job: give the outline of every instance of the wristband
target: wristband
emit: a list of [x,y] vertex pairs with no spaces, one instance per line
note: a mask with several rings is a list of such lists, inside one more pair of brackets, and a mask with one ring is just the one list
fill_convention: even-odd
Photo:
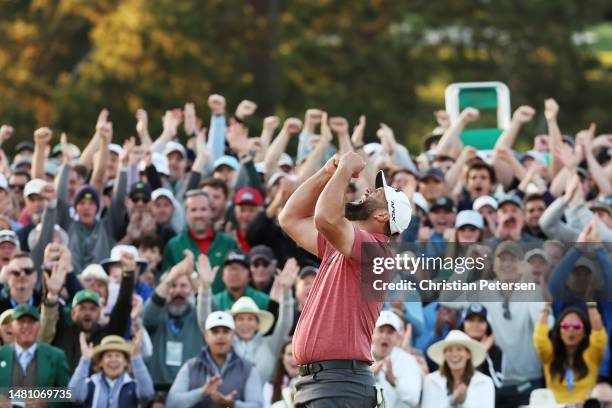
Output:
[[597,309],[597,304],[588,304],[587,307],[590,308]]

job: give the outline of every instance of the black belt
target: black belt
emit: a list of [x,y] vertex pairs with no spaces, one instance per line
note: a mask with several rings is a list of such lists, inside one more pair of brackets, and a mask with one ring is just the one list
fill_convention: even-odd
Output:
[[299,365],[299,375],[304,376],[317,373],[324,370],[336,369],[369,370],[370,364],[366,362],[358,360],[327,360],[304,365]]

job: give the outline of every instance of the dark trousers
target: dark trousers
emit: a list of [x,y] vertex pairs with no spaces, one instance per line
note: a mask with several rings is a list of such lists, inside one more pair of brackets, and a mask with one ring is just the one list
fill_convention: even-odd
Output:
[[502,388],[496,389],[495,408],[516,408],[523,405],[528,405],[531,392],[536,389],[540,388],[544,388],[544,381],[541,379],[536,379],[518,385],[508,386],[503,386]]
[[321,371],[315,374],[299,377],[295,384],[296,391],[295,400],[295,408],[330,408],[334,407],[359,408],[371,408],[376,407],[377,399],[374,376],[370,370],[331,369]]

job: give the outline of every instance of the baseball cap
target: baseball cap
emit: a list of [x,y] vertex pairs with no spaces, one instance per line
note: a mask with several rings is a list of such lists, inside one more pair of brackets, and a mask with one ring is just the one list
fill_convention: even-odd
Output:
[[103,281],[107,284],[110,283],[110,278],[108,274],[107,274],[102,266],[98,264],[90,264],[83,270],[79,276],[81,279],[91,277],[94,279]]
[[5,323],[10,322],[13,320],[14,309],[8,309],[1,313],[0,315],[0,325],[4,325]]
[[[81,153],[80,149],[75,145],[71,143],[68,143],[68,147],[71,151],[73,157],[78,157],[82,154]],[[59,143],[54,146],[52,150],[51,157],[58,156],[61,152],[62,147]]]
[[9,190],[8,182],[6,178],[3,174],[0,174],[0,189],[7,191]]
[[452,199],[448,197],[444,196],[437,198],[433,200],[430,206],[430,211],[432,212],[438,209],[443,208],[449,210],[447,211],[455,212],[456,210],[455,205]]
[[612,216],[612,207],[605,202],[600,200],[593,200],[591,201],[590,201],[588,206],[591,211],[596,210],[602,210],[608,212],[608,214]]
[[546,159],[545,155],[541,152],[535,150],[531,150],[529,151],[528,151],[523,155],[522,160],[529,158],[533,159],[537,161],[543,165],[547,165]]
[[138,182],[133,183],[130,189],[129,197],[130,196],[131,197],[135,195],[136,194],[142,194],[148,197],[151,197],[152,191],[151,186],[147,183],[145,183],[141,181],[136,181]]
[[57,175],[58,166],[56,162],[57,161],[47,161],[44,165],[44,173],[49,176],[54,177]]
[[151,193],[151,197],[152,201],[154,201],[161,197],[164,197],[171,201],[171,202],[174,206],[175,198],[173,194],[170,190],[169,190],[165,188],[158,188]]
[[15,148],[15,154],[19,154],[23,151],[29,151],[33,153],[34,151],[34,144],[28,141],[22,141],[17,144]]
[[498,206],[498,202],[492,196],[486,195],[487,196],[482,196],[477,198],[473,203],[473,210],[478,211],[482,208],[486,206],[490,206],[491,207],[495,210],[497,210]]
[[228,252],[224,260],[223,266],[224,265],[225,266],[232,263],[239,263],[248,268],[250,267],[250,264],[248,256],[242,251],[240,250],[235,250]]
[[256,188],[246,187],[239,190],[236,194],[234,202],[237,205],[249,204],[254,205],[261,206],[264,204],[264,200],[261,194]]
[[268,181],[267,186],[269,188],[270,188],[281,178],[286,177],[295,182],[296,178],[296,177],[287,173],[282,171],[278,171],[273,174],[272,175]]
[[19,304],[14,310],[13,317],[13,321],[19,320],[21,318],[25,316],[29,316],[36,320],[40,320],[40,316],[38,311],[36,307],[32,305],[27,304]]
[[27,197],[34,194],[41,194],[43,187],[47,186],[47,181],[46,181],[42,179],[33,179],[29,181],[25,184],[24,191],[24,196]]
[[207,318],[205,324],[205,330],[209,330],[218,327],[225,327],[234,330],[235,328],[233,317],[229,313],[222,311],[215,311],[210,314]]
[[110,144],[109,147],[109,151],[112,153],[119,155],[123,152],[123,148],[120,145],[116,144]]
[[276,260],[274,253],[271,248],[265,245],[258,245],[250,249],[249,255],[250,263],[258,259],[264,259],[269,262]]
[[75,294],[72,304],[73,309],[77,305],[86,301],[90,301],[94,303],[99,306],[100,304],[100,299],[99,295],[95,292],[89,289],[83,289]]
[[0,243],[7,242],[14,244],[17,247],[18,251],[20,247],[19,240],[16,233],[12,230],[4,229],[0,231]]
[[484,228],[484,222],[483,218],[479,212],[472,210],[463,210],[458,213],[456,218],[455,227],[458,229],[464,226],[469,225],[473,226],[481,230]]
[[377,173],[375,184],[376,188],[383,188],[388,207],[390,218],[389,217],[390,230],[392,235],[401,233],[407,228],[410,222],[412,214],[412,210],[407,196],[402,192],[387,185],[383,171],[382,170]]
[[539,256],[541,257],[547,262],[549,262],[549,256],[546,251],[540,248],[534,248],[526,253],[523,260],[528,261],[535,256]]
[[478,316],[485,320],[487,319],[487,310],[484,305],[483,305],[479,303],[471,303],[464,311],[463,316],[463,320],[469,319],[470,317],[474,316]]
[[445,177],[443,172],[440,168],[434,167],[430,167],[422,173],[421,177],[421,181],[424,181],[430,178],[433,178],[439,181],[444,181]]
[[316,276],[317,272],[318,274],[319,268],[316,267],[311,265],[306,265],[301,268],[298,274],[298,279],[302,279],[307,276],[312,275]]
[[369,156],[373,156],[383,152],[383,148],[382,144],[378,143],[369,143],[365,145],[364,144],[363,149],[364,153]]
[[[166,156],[158,152],[153,152],[151,158],[151,163],[154,167],[157,173],[167,176],[170,174],[168,160]],[[139,171],[144,172],[146,169],[146,165],[144,160],[141,160],[139,164]]]
[[265,162],[258,162],[257,164],[256,162],[254,166],[257,173],[261,174],[265,174],[266,172],[266,167]]
[[504,194],[499,198],[498,203],[498,208],[502,207],[503,205],[507,203],[511,203],[519,207],[520,208],[522,208],[522,201],[517,195],[513,194]]
[[414,192],[413,195],[412,199],[415,205],[420,208],[426,213],[429,213],[429,206],[426,199],[425,198],[420,192]]
[[233,156],[225,155],[220,157],[214,162],[213,167],[215,170],[219,167],[224,166],[230,167],[231,169],[236,170],[240,167],[239,161]]
[[12,164],[11,168],[13,169],[11,170],[15,170],[22,166],[30,166],[31,168],[32,162],[32,158],[30,157],[22,157],[24,156],[17,158]]
[[73,207],[77,208],[76,207],[81,200],[85,199],[89,199],[93,201],[97,204],[99,210],[100,206],[100,199],[98,191],[90,185],[83,185],[75,194],[73,198]]
[[524,259],[524,254],[522,249],[519,244],[514,241],[505,240],[507,241],[503,241],[497,245],[494,256],[497,257],[504,253],[509,253],[520,259]]
[[401,321],[399,317],[393,312],[388,310],[382,310],[376,322],[375,326],[376,328],[387,325],[391,326],[394,330],[399,332],[401,329]]
[[185,158],[187,157],[187,153],[183,145],[179,143],[174,141],[169,141],[166,145],[163,152],[164,156],[166,156],[173,152],[178,152]]
[[279,167],[284,166],[292,167],[294,166],[294,162],[292,158],[288,154],[283,152],[278,162],[278,165]]

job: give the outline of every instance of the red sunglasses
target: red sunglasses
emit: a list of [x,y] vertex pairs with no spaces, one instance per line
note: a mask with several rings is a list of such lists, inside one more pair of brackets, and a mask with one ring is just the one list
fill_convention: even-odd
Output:
[[581,322],[562,322],[560,325],[562,329],[567,330],[571,328],[575,330],[579,330],[583,328],[583,323]]

